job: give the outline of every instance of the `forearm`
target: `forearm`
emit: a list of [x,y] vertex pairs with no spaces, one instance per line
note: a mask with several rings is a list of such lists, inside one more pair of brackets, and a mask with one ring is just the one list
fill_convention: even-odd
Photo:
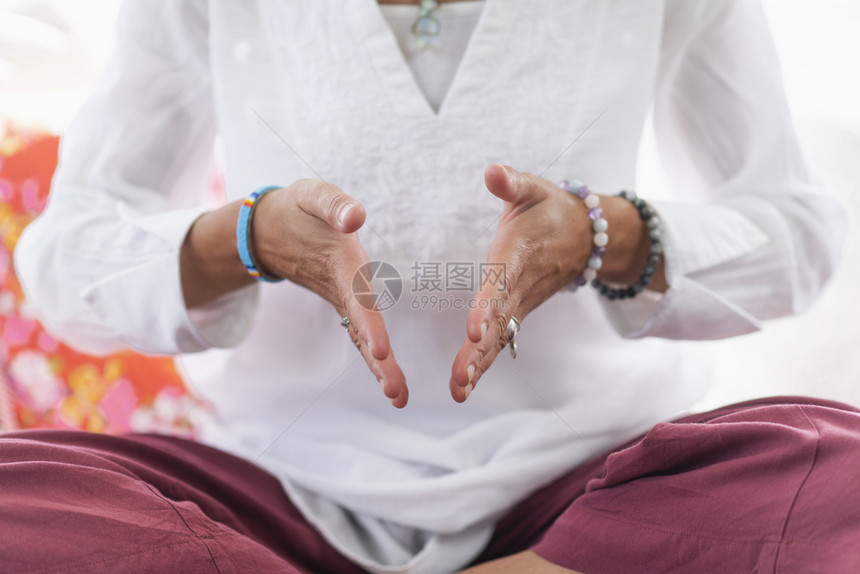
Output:
[[[645,268],[650,246],[649,229],[642,220],[636,208],[626,199],[615,196],[600,198],[605,219],[610,223],[608,233],[610,238],[603,260],[603,265],[597,276],[602,281],[630,285],[637,281]],[[665,292],[668,288],[665,273],[664,259],[662,257],[648,287],[652,291]]]
[[236,235],[236,223],[243,200],[238,200],[213,211],[205,213],[196,220],[187,234],[180,251],[180,274],[185,305],[189,309],[197,307],[231,292],[254,283],[254,279],[250,276],[239,258]]

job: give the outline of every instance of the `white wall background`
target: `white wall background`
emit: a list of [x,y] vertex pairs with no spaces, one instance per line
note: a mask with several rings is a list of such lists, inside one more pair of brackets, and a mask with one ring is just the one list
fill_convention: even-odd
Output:
[[781,60],[786,88],[804,150],[820,178],[843,199],[852,216],[852,225],[842,256],[842,264],[822,296],[812,309],[803,315],[770,322],[763,332],[713,344],[717,383],[700,407],[711,407],[741,399],[780,394],[802,394],[834,399],[860,405],[860,235],[856,226],[860,218],[860,0],[764,0],[765,5]]
[[[860,217],[860,0],[763,0],[782,61],[786,87],[806,153],[822,180],[844,199],[856,222]],[[807,394],[860,404],[860,237],[853,227],[843,254],[843,264],[818,303],[804,316],[772,321],[763,332],[723,342],[695,345],[715,360],[716,385],[700,405],[700,409],[752,397],[781,394]],[[0,0],[0,117],[61,132],[99,74],[112,44],[118,0]],[[643,181],[659,181],[653,150],[647,138],[643,151]]]

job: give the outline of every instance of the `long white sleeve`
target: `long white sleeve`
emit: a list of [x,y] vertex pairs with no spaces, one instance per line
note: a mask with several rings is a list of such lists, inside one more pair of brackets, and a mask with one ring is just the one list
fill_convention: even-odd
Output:
[[102,84],[63,136],[59,163],[47,209],[23,234],[15,253],[15,264],[29,300],[51,331],[73,346],[94,353],[111,351],[125,345],[150,353],[187,352],[234,344],[247,332],[257,295],[254,287],[232,294],[198,315],[196,322],[184,306],[179,271],[179,249],[191,224],[203,211],[200,204],[210,166],[215,125],[208,55],[207,3],[135,0],[126,3],[119,18],[117,50]]
[[761,320],[796,313],[808,307],[832,272],[847,228],[847,219],[837,200],[810,173],[799,146],[784,93],[779,65],[759,2],[751,0],[670,1],[667,6],[663,48],[654,107],[654,127],[665,169],[678,197],[690,198],[690,203],[654,202],[665,227],[666,269],[670,289],[656,304],[648,299],[606,303],[604,307],[617,330],[627,337],[655,336],[676,339],[711,339],[733,336],[759,329]]

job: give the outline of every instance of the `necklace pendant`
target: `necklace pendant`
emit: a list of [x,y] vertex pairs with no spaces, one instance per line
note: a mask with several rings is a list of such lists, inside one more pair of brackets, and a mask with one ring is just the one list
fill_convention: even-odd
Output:
[[431,15],[429,13],[428,15],[420,17],[414,22],[411,29],[413,34],[417,36],[425,36],[431,38],[438,36],[441,30],[441,23]]
[[437,0],[422,0],[420,4],[420,9],[419,16],[412,25],[411,29],[411,33],[416,37],[418,46],[423,49],[427,47],[432,39],[438,36],[441,30],[441,23],[433,16],[433,12],[440,6]]

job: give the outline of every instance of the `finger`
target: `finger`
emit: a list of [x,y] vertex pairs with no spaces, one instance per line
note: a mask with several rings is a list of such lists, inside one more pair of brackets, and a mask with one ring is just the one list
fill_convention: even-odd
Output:
[[400,408],[404,407],[408,400],[408,390],[404,375],[397,362],[392,354],[382,362],[375,359],[365,356],[372,371],[380,374],[377,378],[383,393],[389,400],[393,406]]
[[331,183],[312,180],[302,180],[296,184],[296,202],[303,211],[328,223],[331,228],[346,233],[351,233],[359,229],[364,223],[366,216],[365,208],[356,200],[345,193],[338,187]]
[[408,387],[405,383],[402,384],[400,394],[396,398],[391,401],[393,406],[397,408],[401,408],[405,407],[408,402],[409,393],[408,391]]
[[358,277],[362,287],[374,288],[368,278],[357,274],[368,260],[366,253],[358,243],[348,254],[351,264],[341,264],[338,268],[342,271],[337,280],[342,297],[341,308],[350,321],[350,331],[354,342],[362,354],[370,369],[379,382],[385,396],[389,398],[394,406],[402,409],[408,399],[405,378],[391,351],[390,344],[382,312],[374,308],[372,297],[359,300],[353,287],[353,281]]
[[381,312],[367,309],[359,303],[350,292],[345,302],[346,314],[350,320],[350,324],[354,325],[357,335],[368,349],[376,360],[385,360],[391,352],[390,343],[386,327]]
[[487,263],[482,267],[479,288],[474,297],[466,322],[466,331],[469,339],[477,343],[482,339],[501,309],[509,305],[509,299],[525,293],[530,286],[528,278],[522,273],[531,256],[531,246],[522,244],[515,236],[497,235],[489,252]]
[[[406,405],[408,398],[408,391],[406,387],[405,377],[393,354],[389,352],[387,356],[381,360],[375,357],[370,347],[366,345],[359,333],[361,323],[360,319],[354,322],[351,318],[348,332],[353,342],[365,360],[370,370],[376,378],[384,395],[388,398],[395,407],[400,408]],[[349,318],[350,311],[338,311]]]
[[529,204],[538,202],[547,197],[547,193],[534,175],[519,171],[509,166],[503,166],[495,162],[487,167],[484,174],[485,184],[490,192],[501,199],[511,204],[525,203]]
[[[507,321],[498,338],[492,341],[489,340],[489,334],[486,342],[477,344],[467,339],[464,342],[452,368],[452,376],[449,382],[449,386],[452,397],[456,402],[461,403],[467,400],[478,384],[483,374],[487,372],[498,357],[510,343],[507,333]],[[513,315],[521,322],[524,317],[528,315],[529,309],[526,305],[519,305]],[[502,315],[500,322],[506,317],[510,320],[511,314],[506,311]],[[465,380],[461,377],[456,376],[457,372],[466,374]]]
[[[462,403],[468,398],[477,386],[483,374],[489,369],[499,353],[504,347],[506,340],[499,339],[487,348],[483,349],[478,345],[466,339],[463,344],[455,360],[449,385],[452,398],[457,402]],[[465,378],[457,373],[466,373]]]
[[515,287],[509,295],[505,292],[497,292],[493,289],[475,294],[475,302],[467,315],[467,340],[473,343],[478,343],[485,337],[493,337],[492,333],[488,334],[491,325],[502,326],[506,329],[510,316],[505,321],[504,309],[510,308],[509,298],[519,302],[513,316],[520,321],[532,310],[539,306],[564,286],[567,282],[559,282],[557,278],[547,277],[535,281],[524,274],[520,270],[508,275],[505,283]]
[[[480,288],[475,296],[468,315],[466,328],[467,336],[452,366],[452,381],[458,386],[464,387],[475,384],[483,371],[488,365],[481,364],[487,354],[494,356],[504,345],[499,342],[505,335],[511,316],[522,304],[523,298],[532,291],[534,280],[524,274],[525,267],[530,258],[528,248],[516,242],[515,238],[507,239],[497,237],[490,251],[488,259],[495,262],[495,268],[501,270],[501,278],[490,280],[482,275]],[[494,268],[487,264],[483,270]]]
[[393,354],[390,354],[386,359],[381,361],[376,359],[365,349],[363,355],[369,367],[376,377],[384,396],[388,398],[392,405],[398,408],[403,408],[406,404],[408,400],[408,390],[404,375]]
[[[347,312],[351,322],[355,324],[358,335],[366,346],[371,350],[374,357],[379,360],[383,360],[390,354],[390,344],[384,320],[381,312],[375,306],[371,277],[366,276],[368,258],[361,244],[356,243],[352,250],[345,255],[345,259],[336,269],[340,272],[336,280],[337,287],[341,297],[342,306]],[[361,292],[361,300],[357,294]]]
[[505,310],[496,315],[496,321],[490,324],[484,337],[479,342],[474,342],[466,337],[453,362],[452,369],[451,381],[455,386],[464,387],[476,384],[481,375],[486,369],[485,358],[489,356],[491,360],[507,340],[503,339],[507,325],[510,320],[510,311]]
[[[491,257],[483,269],[481,283],[474,297],[467,316],[466,327],[467,338],[475,343],[480,342],[486,335],[494,316],[500,308],[504,307],[512,294],[512,290],[520,274],[521,270],[515,261],[508,260],[494,261]],[[491,278],[489,273],[499,274]]]
[[[499,352],[504,348],[508,341],[507,328],[514,311],[519,309],[519,304],[509,298],[503,308],[499,309],[487,328],[486,332],[479,342],[475,342],[466,337],[453,362],[450,383],[452,395],[459,403],[465,400],[477,384],[483,374],[492,364]],[[523,318],[517,315],[518,321]]]

